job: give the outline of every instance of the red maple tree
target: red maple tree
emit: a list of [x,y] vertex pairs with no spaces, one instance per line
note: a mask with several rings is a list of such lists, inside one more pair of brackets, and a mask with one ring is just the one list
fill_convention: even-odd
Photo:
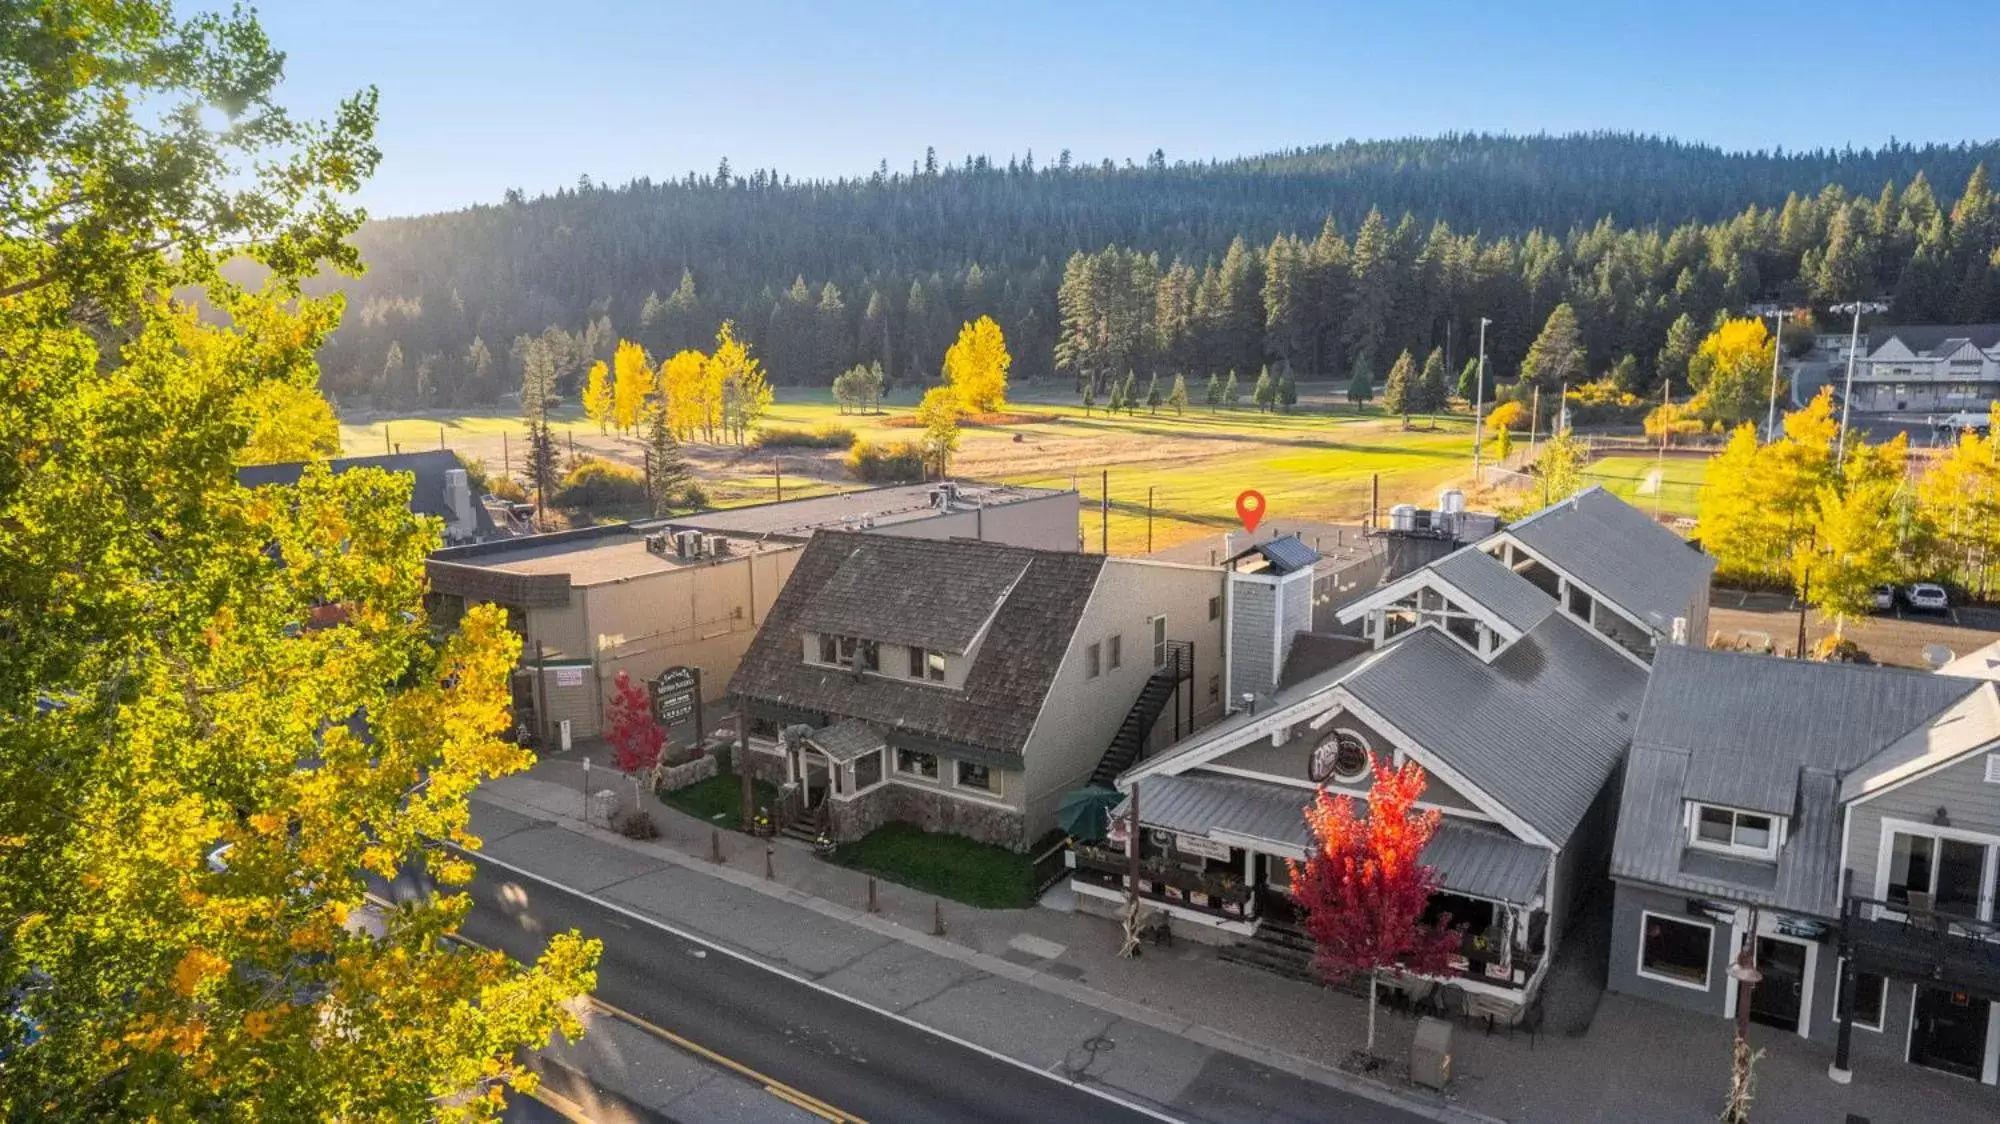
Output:
[[1450,929],[1449,913],[1427,926],[1422,917],[1440,884],[1437,872],[1419,859],[1440,825],[1441,812],[1413,809],[1428,782],[1422,766],[1408,760],[1397,770],[1370,754],[1373,782],[1363,812],[1348,795],[1332,796],[1323,787],[1303,813],[1316,843],[1305,864],[1290,862],[1293,896],[1306,912],[1306,927],[1316,946],[1315,969],[1336,982],[1366,972],[1370,982],[1367,1050],[1374,1047],[1376,985],[1382,972],[1451,975],[1450,957],[1459,950],[1460,935]]
[[617,767],[633,780],[636,795],[639,774],[657,765],[666,740],[665,734],[652,715],[650,698],[645,689],[633,683],[626,672],[620,671],[615,679],[613,697],[607,709],[606,737],[613,748]]

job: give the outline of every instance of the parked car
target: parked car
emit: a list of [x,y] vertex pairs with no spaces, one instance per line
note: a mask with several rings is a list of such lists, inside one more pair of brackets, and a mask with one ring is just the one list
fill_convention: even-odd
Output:
[[1888,584],[1875,586],[1872,592],[1872,609],[1877,612],[1888,612],[1894,609],[1897,599],[1897,592],[1895,586]]
[[1912,610],[1917,611],[1943,613],[1949,611],[1949,599],[1946,590],[1938,584],[1925,582],[1911,584],[1906,591],[1906,599]]

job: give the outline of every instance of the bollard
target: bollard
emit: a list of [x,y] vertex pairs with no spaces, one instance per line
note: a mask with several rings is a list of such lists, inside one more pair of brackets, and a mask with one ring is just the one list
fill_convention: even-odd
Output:
[[877,893],[877,884],[875,878],[871,876],[867,881],[867,912],[872,913],[879,912]]
[[934,902],[934,923],[932,935],[940,937],[945,936],[946,930],[941,900]]
[[774,879],[774,846],[767,841],[765,853],[765,877],[768,879]]
[[718,863],[724,862],[724,856],[720,840],[719,829],[712,829],[711,836],[711,861]]

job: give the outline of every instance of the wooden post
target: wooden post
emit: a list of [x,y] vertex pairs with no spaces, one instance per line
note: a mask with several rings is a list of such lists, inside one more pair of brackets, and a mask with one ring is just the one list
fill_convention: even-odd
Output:
[[867,879],[867,903],[866,908],[869,913],[879,913],[879,908],[876,879],[872,876]]
[[502,432],[503,450],[503,469],[502,474],[503,478],[509,476],[511,472],[508,436],[505,431]]
[[719,829],[711,828],[711,862],[722,863],[724,859],[719,833]]
[[1852,1032],[1854,978],[1853,953],[1849,933],[1849,923],[1855,908],[1847,896],[1851,892],[1852,870],[1843,871],[1842,918],[1839,939],[1840,961],[1836,998],[1837,1037],[1835,1058],[1828,1071],[1829,1078],[1837,1083],[1846,1084],[1851,1083],[1850,1052]]
[[767,839],[765,846],[765,878],[769,880],[774,879],[774,845]]
[[748,700],[744,698],[739,700],[738,715],[738,745],[734,764],[739,775],[741,796],[741,822],[748,827],[755,824],[754,791],[749,758],[750,751],[749,742],[750,715]]
[[1146,523],[1147,545],[1147,552],[1149,556],[1153,551],[1153,530],[1154,498],[1155,486],[1149,484],[1148,493]]
[[934,900],[934,921],[932,935],[940,937],[947,935],[941,900]]
[[385,456],[394,452],[391,443],[389,424],[385,422],[383,428],[385,447]]

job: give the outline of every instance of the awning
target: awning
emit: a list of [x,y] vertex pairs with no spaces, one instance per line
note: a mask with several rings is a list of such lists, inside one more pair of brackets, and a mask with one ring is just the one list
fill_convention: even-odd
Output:
[[[1141,822],[1149,828],[1205,837],[1234,836],[1268,844],[1272,853],[1303,859],[1312,840],[1302,815],[1313,794],[1300,787],[1229,777],[1186,775],[1148,777],[1139,782]],[[1551,851],[1518,839],[1499,828],[1446,815],[1422,859],[1438,870],[1444,890],[1524,906],[1542,896]],[[1129,816],[1129,797],[1112,814]]]

